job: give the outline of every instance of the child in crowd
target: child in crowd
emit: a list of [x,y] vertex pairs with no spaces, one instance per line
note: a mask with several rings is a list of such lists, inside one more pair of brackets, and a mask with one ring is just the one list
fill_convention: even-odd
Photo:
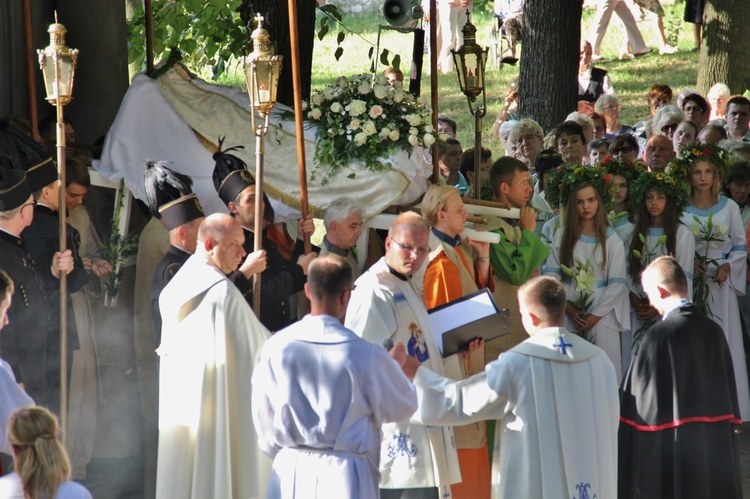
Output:
[[[488,201],[492,201],[492,191],[489,182],[489,173],[492,163],[492,153],[490,149],[482,148],[480,164],[480,195],[479,199]],[[461,160],[460,172],[466,179],[469,185],[468,189],[464,197],[478,199],[474,194],[474,163],[475,159],[474,154],[474,148],[470,148],[462,153]]]
[[632,345],[638,342],[644,333],[661,318],[657,310],[649,304],[641,285],[641,273],[652,260],[660,256],[669,255],[674,256],[686,274],[687,280],[688,292],[692,297],[692,284],[695,242],[690,230],[679,220],[687,204],[687,194],[681,180],[664,173],[643,172],[631,186],[630,192],[634,207],[635,219],[634,227],[626,244],[627,258],[629,264],[628,281],[631,306],[631,330],[621,334],[622,361],[624,367],[630,363]]
[[682,218],[683,223],[689,227],[695,238],[695,252],[693,301],[701,310],[722,326],[731,351],[742,421],[750,421],[750,395],[737,296],[746,293],[747,244],[739,208],[735,202],[720,194],[721,179],[726,175],[728,152],[714,145],[691,144],[683,149],[681,156],[670,164],[669,171],[683,180],[689,187],[689,204]]
[[554,179],[559,186],[559,200],[566,205],[562,229],[555,233],[550,249],[550,254],[544,268],[544,274],[563,280],[569,301],[566,311],[566,329],[578,332],[604,350],[614,365],[619,380],[622,376],[620,345],[620,332],[630,330],[629,304],[626,283],[626,267],[623,243],[607,222],[607,209],[612,203],[613,192],[612,175],[600,167],[565,167]]

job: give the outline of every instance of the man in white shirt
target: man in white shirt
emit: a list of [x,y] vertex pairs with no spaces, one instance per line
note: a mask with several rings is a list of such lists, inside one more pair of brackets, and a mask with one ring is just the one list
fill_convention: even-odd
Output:
[[485,372],[458,382],[440,376],[408,359],[404,370],[409,375],[411,366],[417,367],[414,382],[418,392],[420,407],[414,418],[428,425],[457,425],[493,419],[497,420],[494,455],[493,497],[504,498],[582,497],[617,497],[617,433],[619,414],[617,382],[614,366],[602,350],[563,328],[567,300],[562,283],[549,277],[536,277],[518,289],[520,309],[524,326],[530,337],[486,366]]
[[412,385],[383,347],[363,340],[341,324],[340,318],[346,310],[353,284],[351,266],[341,256],[331,254],[314,260],[310,265],[305,293],[311,304],[311,314],[275,334],[264,346],[252,378],[253,420],[261,449],[274,461],[267,498],[335,498],[378,499],[379,465],[382,423],[407,421],[416,409],[416,393]]

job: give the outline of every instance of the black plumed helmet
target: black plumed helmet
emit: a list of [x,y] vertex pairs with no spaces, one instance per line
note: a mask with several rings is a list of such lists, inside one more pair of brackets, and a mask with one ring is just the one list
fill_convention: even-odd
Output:
[[185,195],[191,194],[193,182],[189,176],[174,171],[166,166],[170,162],[164,161],[156,161],[150,160],[145,163],[146,167],[144,178],[146,201],[150,211],[155,217],[160,218],[159,207],[176,200]]
[[233,201],[240,192],[250,185],[255,185],[255,180],[252,174],[247,170],[245,162],[236,156],[228,153],[229,151],[244,149],[244,146],[235,146],[222,150],[224,138],[220,137],[218,150],[213,156],[215,163],[215,167],[213,173],[213,182],[219,196],[225,204]]

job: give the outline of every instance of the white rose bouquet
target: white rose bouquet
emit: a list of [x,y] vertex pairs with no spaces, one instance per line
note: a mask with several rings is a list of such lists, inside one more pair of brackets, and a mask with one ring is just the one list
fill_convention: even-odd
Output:
[[431,110],[427,99],[418,99],[398,85],[390,86],[384,77],[379,77],[373,86],[371,73],[348,77],[338,77],[332,84],[321,90],[313,91],[305,118],[317,127],[317,141],[312,178],[321,173],[321,182],[324,186],[338,168],[346,166],[352,160],[360,160],[369,171],[381,171],[391,168],[390,164],[381,160],[400,150],[411,154],[416,146],[431,146],[438,138],[431,124]]

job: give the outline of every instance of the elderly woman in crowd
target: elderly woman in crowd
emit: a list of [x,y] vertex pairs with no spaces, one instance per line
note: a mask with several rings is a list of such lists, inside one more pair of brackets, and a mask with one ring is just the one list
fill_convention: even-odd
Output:
[[731,94],[729,87],[723,83],[717,83],[712,86],[707,95],[707,99],[711,109],[710,114],[710,120],[725,119],[726,115],[726,108],[727,102]]
[[588,113],[588,115],[591,119],[594,126],[594,139],[603,139],[606,132],[606,123],[604,117],[595,111]]
[[619,122],[620,116],[620,106],[619,99],[614,95],[604,94],[595,102],[595,111],[604,117],[606,124],[606,131],[604,138],[611,139],[618,135],[626,133],[631,133],[635,130],[628,125],[624,125]]
[[529,118],[524,118],[519,121],[511,130],[508,137],[508,143],[517,146],[519,157],[517,158],[526,163],[532,170],[535,164],[537,156],[542,149],[544,134],[540,124]]
[[682,111],[676,106],[669,104],[658,109],[651,122],[651,135],[663,135],[668,137],[671,141],[677,128],[681,122],[685,120],[685,117]]

